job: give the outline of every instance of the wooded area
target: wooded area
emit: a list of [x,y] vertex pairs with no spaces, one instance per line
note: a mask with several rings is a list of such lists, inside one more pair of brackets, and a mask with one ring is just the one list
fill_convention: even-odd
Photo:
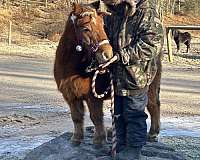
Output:
[[[22,40],[22,34],[38,36],[41,38],[48,38],[55,41],[59,39],[59,35],[62,33],[62,29],[65,23],[65,17],[70,11],[69,7],[71,6],[72,2],[83,3],[88,3],[96,0],[0,0],[0,8],[2,9],[2,13],[0,13],[0,16],[2,16],[2,21],[0,25],[5,29],[5,37],[8,37],[8,40],[5,40],[11,45],[11,36],[14,40],[14,36],[13,32],[19,31],[19,39]],[[191,25],[195,26],[200,24],[199,16],[200,12],[199,4],[200,6],[200,0],[148,0],[153,8],[156,5],[162,21],[165,27],[172,25]]]
[[[197,16],[199,16],[200,12],[200,7],[199,9],[200,4],[200,0],[150,0],[154,3],[153,4],[157,4],[159,12],[162,14],[172,14],[170,15],[177,14],[193,14]],[[73,2],[82,2],[87,3],[92,1],[94,0],[1,0],[1,2],[4,6],[13,4],[16,5],[43,5],[47,7],[48,7],[49,4],[54,3],[54,4],[57,3],[61,2],[67,6],[65,7],[71,6],[69,5]],[[155,1],[157,2],[155,3],[153,2]]]
[[200,7],[199,9],[200,1],[200,0],[158,0],[158,4],[160,4],[160,6],[165,14],[172,14],[170,15],[177,14],[193,14],[197,16],[199,16],[200,12]]

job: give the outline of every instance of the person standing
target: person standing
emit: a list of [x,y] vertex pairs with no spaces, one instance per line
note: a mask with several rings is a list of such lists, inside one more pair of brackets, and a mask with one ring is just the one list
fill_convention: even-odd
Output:
[[160,54],[163,43],[163,29],[157,12],[156,3],[152,0],[102,0],[100,3],[100,10],[103,2],[103,6],[112,16],[105,16],[105,29],[113,49],[114,55],[118,55],[119,59],[112,67],[112,72],[114,77],[115,95],[115,110],[114,108],[117,140],[117,159],[122,160],[137,160],[141,158],[141,151],[147,140],[147,126],[146,122],[147,116],[145,112],[145,108],[148,102],[148,95],[147,97],[148,88],[152,81],[156,73],[157,69],[156,62],[159,54]]

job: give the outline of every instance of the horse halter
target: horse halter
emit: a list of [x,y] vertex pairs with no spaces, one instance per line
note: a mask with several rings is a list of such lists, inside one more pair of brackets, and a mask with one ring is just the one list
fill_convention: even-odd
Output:
[[[75,21],[77,18],[78,17],[73,14],[71,16],[72,17],[70,17],[73,23],[76,37],[77,38],[78,46],[77,44],[75,48],[78,53],[81,53],[79,52],[83,51],[82,43],[80,43],[80,41],[82,42],[81,38],[79,41],[77,37],[78,37],[77,34],[77,29],[75,25]],[[100,46],[104,45],[105,44],[109,44],[109,40],[108,39],[104,39],[106,40],[103,40],[99,42],[90,44],[90,49],[91,53],[96,53]],[[85,12],[81,14],[81,17],[87,16],[91,14],[90,12]]]

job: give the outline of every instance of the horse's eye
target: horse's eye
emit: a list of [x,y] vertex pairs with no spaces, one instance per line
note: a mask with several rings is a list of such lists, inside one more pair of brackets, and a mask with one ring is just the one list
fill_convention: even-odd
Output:
[[85,32],[89,32],[91,30],[89,28],[85,27],[81,29],[81,30]]

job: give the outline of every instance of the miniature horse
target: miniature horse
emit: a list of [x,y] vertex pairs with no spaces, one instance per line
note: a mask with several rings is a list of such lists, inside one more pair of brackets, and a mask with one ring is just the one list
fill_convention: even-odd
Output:
[[[102,12],[98,12],[94,9],[88,6],[84,6],[79,4],[73,4],[73,8],[71,14],[70,14],[66,24],[65,30],[60,40],[56,53],[54,68],[54,76],[59,90],[62,94],[64,98],[69,105],[71,111],[71,115],[74,125],[74,131],[72,139],[72,143],[76,145],[80,144],[84,136],[83,119],[84,121],[84,109],[83,100],[86,100],[90,113],[90,117],[95,127],[95,134],[93,140],[94,144],[100,144],[106,139],[106,135],[104,127],[103,118],[103,100],[94,97],[91,91],[91,83],[92,75],[85,72],[85,69],[90,65],[94,58],[98,60],[98,63],[102,63],[113,57],[112,47],[110,45],[106,34],[104,30],[103,15],[106,14]],[[96,89],[99,93],[104,91],[109,83],[109,76],[103,73],[97,80],[96,85]]]

